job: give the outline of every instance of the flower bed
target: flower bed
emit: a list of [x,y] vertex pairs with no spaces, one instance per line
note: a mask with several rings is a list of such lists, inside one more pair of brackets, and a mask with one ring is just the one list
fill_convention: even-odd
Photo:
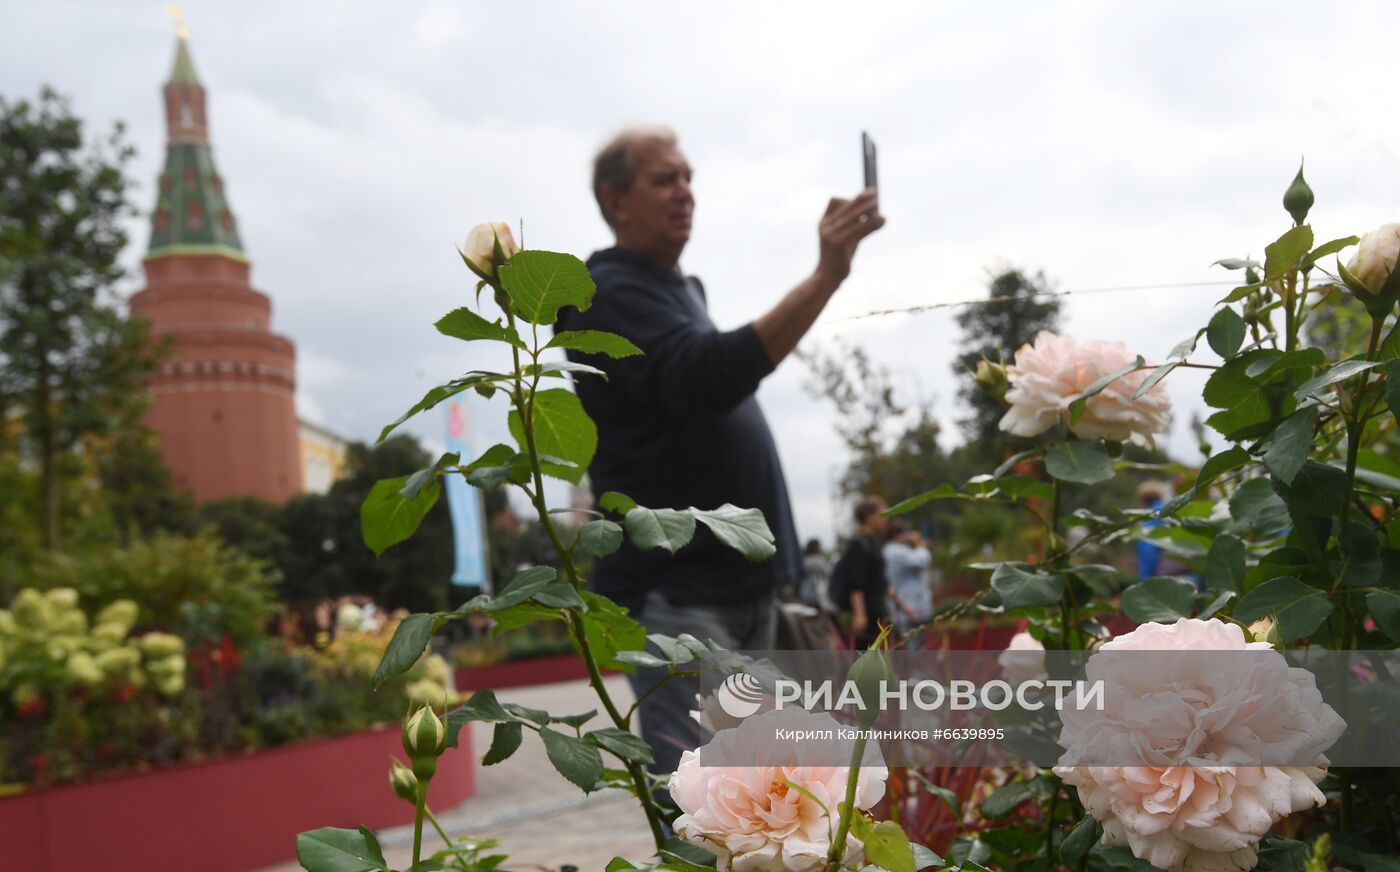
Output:
[[587,679],[588,675],[585,665],[575,654],[549,656],[480,666],[456,668],[454,675],[454,684],[457,690],[464,692],[486,689],[497,690]]
[[[386,789],[387,757],[402,753],[400,730],[395,724],[326,740],[315,740],[245,755],[182,765],[152,772],[32,791],[0,799],[0,843],[5,850],[4,868],[34,872],[64,872],[76,869],[139,869],[143,872],[245,872],[285,860],[298,832],[327,822],[383,828],[412,822],[414,809]],[[444,758],[430,786],[430,802],[447,809],[473,795],[474,773],[469,730],[463,730],[459,748]]]

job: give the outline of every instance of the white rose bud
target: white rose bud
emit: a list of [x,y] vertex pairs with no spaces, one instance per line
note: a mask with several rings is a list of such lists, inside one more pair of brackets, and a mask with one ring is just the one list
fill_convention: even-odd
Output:
[[492,281],[496,273],[496,269],[519,250],[508,225],[503,222],[491,222],[477,225],[469,233],[462,255],[469,268],[484,280]]
[[1347,267],[1347,271],[1373,293],[1380,293],[1395,267],[1400,250],[1400,222],[1385,225],[1363,236],[1360,241],[1355,255]]
[[431,778],[435,772],[437,759],[446,749],[447,727],[430,706],[422,706],[412,713],[405,723],[403,730],[403,746],[410,759],[414,773],[420,781],[425,782]]

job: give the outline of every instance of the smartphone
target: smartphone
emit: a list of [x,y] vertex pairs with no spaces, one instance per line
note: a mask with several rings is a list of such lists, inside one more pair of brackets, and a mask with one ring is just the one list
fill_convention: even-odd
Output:
[[863,131],[861,135],[863,159],[864,179],[865,188],[878,190],[877,167],[877,156],[876,145],[867,132]]

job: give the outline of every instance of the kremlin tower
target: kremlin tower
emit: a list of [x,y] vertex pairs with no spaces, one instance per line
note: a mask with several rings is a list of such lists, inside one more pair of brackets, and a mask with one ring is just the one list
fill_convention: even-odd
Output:
[[170,354],[149,383],[154,398],[146,422],[161,437],[162,453],[177,488],[189,491],[199,503],[234,496],[252,496],[279,503],[302,491],[298,420],[294,407],[295,351],[291,340],[271,332],[271,299],[249,285],[250,262],[243,250],[235,219],[227,203],[224,181],[215,169],[209,140],[205,90],[198,80],[185,35],[181,33],[169,82],[163,87],[168,145],[144,263],[146,286],[131,298],[132,315],[149,321],[154,342],[169,342]]

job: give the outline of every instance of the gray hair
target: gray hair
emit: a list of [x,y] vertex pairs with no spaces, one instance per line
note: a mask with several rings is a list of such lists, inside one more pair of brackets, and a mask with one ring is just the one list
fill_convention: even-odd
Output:
[[678,141],[675,131],[667,125],[646,125],[626,128],[615,135],[595,155],[593,167],[593,192],[601,213],[610,227],[614,222],[604,206],[603,189],[609,187],[622,192],[629,190],[635,179],[636,171],[634,148],[638,142],[653,141],[675,146]]

